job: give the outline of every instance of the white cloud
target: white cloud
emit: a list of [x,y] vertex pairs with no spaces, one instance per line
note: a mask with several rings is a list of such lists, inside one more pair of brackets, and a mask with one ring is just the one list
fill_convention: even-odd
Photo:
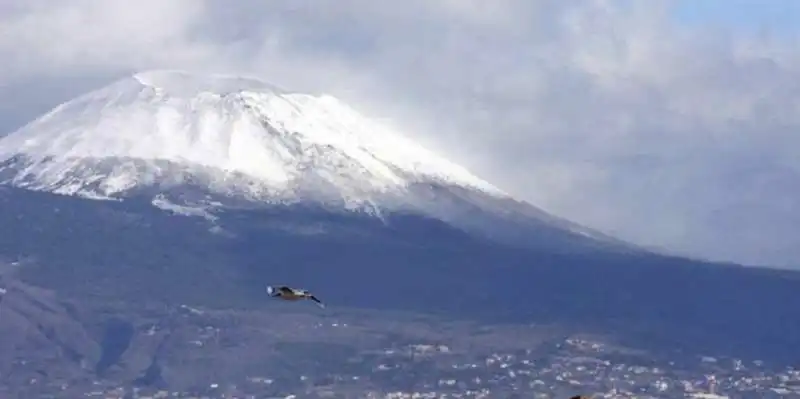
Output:
[[546,209],[642,243],[744,262],[800,266],[800,162],[800,51],[798,36],[736,35],[701,26],[682,25],[671,19],[669,1],[546,0],[542,1],[412,0],[400,3],[363,0],[270,2],[254,1],[141,0],[136,2],[106,0],[0,1],[0,85],[41,77],[109,76],[152,67],[240,71],[260,75],[286,87],[334,92],[370,112],[394,116],[401,127],[492,181]]

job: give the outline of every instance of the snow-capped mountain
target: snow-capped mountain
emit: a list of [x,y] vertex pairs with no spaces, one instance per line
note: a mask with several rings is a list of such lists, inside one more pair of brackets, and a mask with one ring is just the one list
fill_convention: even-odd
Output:
[[[380,214],[393,211],[422,213],[465,227],[489,228],[492,234],[523,241],[528,227],[548,230],[545,235],[623,245],[617,241],[555,217],[517,200],[461,167],[412,142],[399,133],[372,121],[332,96],[292,93],[256,79],[222,75],[201,75],[179,71],[143,71],[65,103],[0,140],[0,182],[27,189],[99,199],[118,199],[146,193],[156,206],[172,209],[188,205],[207,208],[242,200],[250,204],[280,204],[313,203]],[[491,228],[499,219],[516,229]]]
[[381,202],[382,195],[403,191],[413,182],[437,181],[474,188],[496,195],[504,195],[500,190],[366,118],[332,97],[289,93],[256,80],[221,76],[200,76],[179,72],[151,71],[137,74],[66,103],[0,141],[0,155],[5,162],[13,158],[20,161],[12,183],[33,189],[98,197],[113,197],[140,186],[184,184],[190,178],[203,180],[213,192],[245,195],[254,199],[292,201],[305,197],[335,195],[352,207]]
[[[352,310],[378,310],[393,320],[392,310],[449,317],[458,322],[518,323],[514,331],[542,340],[534,325],[560,335],[568,330],[612,337],[616,343],[641,343],[650,357],[662,350],[799,362],[797,353],[785,349],[800,346],[800,320],[796,316],[800,280],[796,274],[762,271],[648,253],[558,218],[512,196],[371,120],[331,97],[294,94],[253,79],[156,71],[136,74],[64,104],[0,141],[0,226],[0,288],[8,288],[0,331],[1,374],[18,376],[15,359],[25,357],[35,377],[73,375],[81,381],[121,381],[126,384],[149,379],[200,386],[222,369],[248,376],[262,367],[278,346],[250,346],[247,342],[276,342],[293,352],[298,345],[286,345],[296,322],[274,323],[277,312],[307,312],[307,307],[268,300],[264,285],[284,284],[311,289],[331,305],[319,316],[333,321]],[[217,344],[197,347],[182,331],[206,331],[207,326],[225,327]],[[304,329],[326,341],[324,345],[299,345],[316,353],[331,347],[343,362],[352,357],[324,330]],[[182,307],[221,312],[206,321],[184,319]],[[256,329],[238,321],[257,316],[271,326],[287,324],[285,333],[270,327]],[[206,365],[214,357],[214,372],[184,369],[186,364]],[[2,259],[21,260],[11,274],[2,270]],[[245,353],[258,353],[257,363],[241,361]],[[369,335],[383,342],[385,337],[368,328]],[[413,323],[428,322],[413,315]],[[18,378],[25,387],[31,378]],[[153,324],[164,330],[152,334]]]

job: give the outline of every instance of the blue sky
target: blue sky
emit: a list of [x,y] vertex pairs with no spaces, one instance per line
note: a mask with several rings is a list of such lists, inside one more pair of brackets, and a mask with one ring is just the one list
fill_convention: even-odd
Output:
[[721,27],[738,31],[744,30],[750,33],[763,29],[771,33],[790,32],[797,33],[800,29],[800,1],[794,0],[678,0],[675,12],[676,20],[694,24],[701,24],[707,27]]

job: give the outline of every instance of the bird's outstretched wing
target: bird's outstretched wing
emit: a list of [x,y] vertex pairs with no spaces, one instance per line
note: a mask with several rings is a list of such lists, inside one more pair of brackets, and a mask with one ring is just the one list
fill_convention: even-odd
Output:
[[275,297],[283,295],[290,295],[294,292],[293,291],[290,287],[286,286],[277,286],[279,287],[271,286],[267,286],[267,293],[271,296]]
[[290,287],[286,286],[280,286],[279,288],[278,286],[278,291],[283,294],[293,294],[294,292]]

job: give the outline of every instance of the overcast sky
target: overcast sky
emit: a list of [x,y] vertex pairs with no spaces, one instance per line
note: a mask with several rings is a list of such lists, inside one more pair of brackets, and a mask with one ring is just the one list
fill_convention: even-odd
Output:
[[644,0],[420,0],[386,1],[367,0],[215,1],[187,0],[0,0],[0,128],[6,132],[62,101],[139,69],[174,68],[254,74],[289,89],[333,93],[372,116],[383,118],[429,146],[495,184],[544,209],[632,241],[717,259],[800,268],[800,17],[800,2],[789,0]]

